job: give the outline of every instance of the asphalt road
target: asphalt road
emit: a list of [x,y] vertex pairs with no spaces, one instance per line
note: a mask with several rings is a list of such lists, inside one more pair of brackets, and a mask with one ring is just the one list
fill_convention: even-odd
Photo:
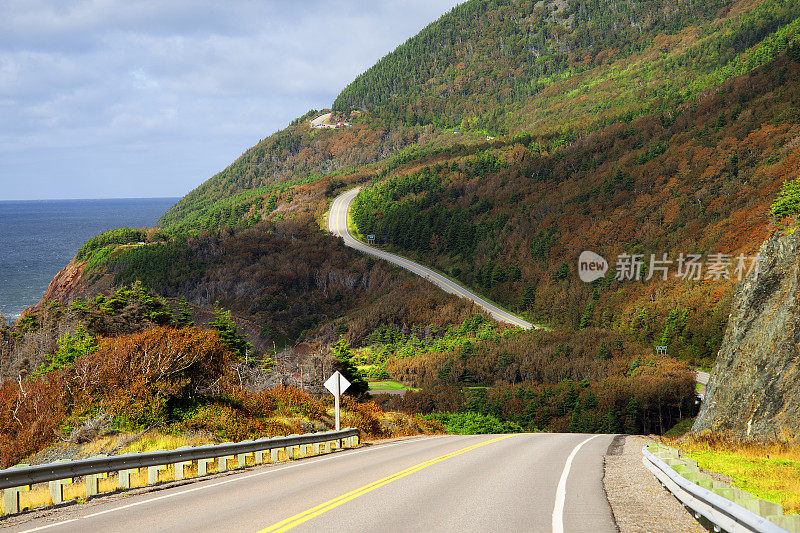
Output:
[[[698,370],[696,372],[696,382],[706,387],[710,378],[710,373]],[[698,393],[699,398],[704,401],[705,389],[704,387],[703,390]]]
[[347,215],[350,205],[360,190],[360,187],[346,192],[337,197],[332,203],[328,218],[328,228],[330,232],[343,238],[346,245],[365,253],[388,261],[427,279],[447,292],[470,300],[487,311],[496,320],[512,324],[525,329],[538,328],[539,326],[526,321],[506,311],[484,299],[456,282],[420,264],[397,255],[386,252],[363,243],[352,236],[347,226]]
[[554,434],[516,434],[510,435],[444,436],[424,437],[373,445],[295,462],[261,466],[215,478],[142,494],[100,497],[22,522],[17,517],[10,531],[115,531],[155,533],[161,531],[376,531],[442,531],[611,532],[616,530],[602,484],[604,455],[614,437],[610,435]]

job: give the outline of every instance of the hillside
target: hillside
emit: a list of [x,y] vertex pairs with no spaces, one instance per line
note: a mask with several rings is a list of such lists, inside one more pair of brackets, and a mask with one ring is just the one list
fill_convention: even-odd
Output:
[[[653,38],[657,36],[666,42],[677,37],[688,27],[706,23],[730,13],[734,3],[729,1],[685,2],[638,0],[608,6],[602,2],[590,1],[561,2],[549,1],[476,1],[463,3],[389,54],[355,80],[338,96],[333,105],[334,112],[344,113],[352,109],[369,111],[388,122],[400,119],[403,123],[485,129],[493,134],[508,134],[507,114],[516,106],[524,105],[554,82],[589,72],[598,67],[608,66],[651,48]],[[764,28],[753,29],[758,33],[750,40],[754,45],[763,35]]]
[[387,170],[387,165],[458,146],[472,146],[490,136],[523,134],[543,137],[550,147],[570,144],[599,129],[649,114],[672,120],[676,110],[710,88],[767,63],[784,51],[799,27],[800,7],[791,0],[676,2],[669,0],[638,0],[607,9],[596,2],[520,2],[473,0],[461,4],[399,47],[351,83],[334,101],[333,112],[352,121],[352,127],[334,130],[311,129],[310,121],[322,112],[311,111],[245,152],[239,159],[186,196],[161,219],[161,226],[169,230],[188,231],[250,225],[261,219],[280,217],[293,200],[292,187],[333,175],[346,181],[360,181]]
[[[752,255],[766,236],[771,222],[769,207],[785,178],[796,176],[800,147],[800,119],[795,108],[800,104],[800,62],[786,56],[724,84],[721,88],[668,118],[654,114],[604,128],[558,150],[532,137],[489,148],[465,159],[441,158],[438,162],[403,169],[357,196],[353,217],[362,233],[376,234],[381,242],[452,274],[510,308],[557,326],[572,328],[591,326],[628,331],[646,343],[670,345],[670,351],[696,364],[710,365],[719,346],[734,285],[729,279],[676,279],[674,264],[669,279],[648,281],[615,280],[615,258],[622,254],[642,254],[644,275],[652,255],[660,259],[666,253],[674,262],[680,253],[725,254],[730,262],[740,254]],[[582,250],[592,250],[606,258],[612,266],[607,276],[589,285],[578,280],[573,266]]]

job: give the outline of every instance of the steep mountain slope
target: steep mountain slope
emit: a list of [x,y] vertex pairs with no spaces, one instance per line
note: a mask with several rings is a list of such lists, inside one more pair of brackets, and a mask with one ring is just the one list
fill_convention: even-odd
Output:
[[800,7],[788,0],[753,2],[717,0],[709,2],[677,2],[669,0],[640,0],[607,4],[602,2],[576,0],[569,2],[468,2],[459,6],[363,73],[339,95],[332,108],[339,113],[353,108],[371,111],[367,116],[381,118],[381,123],[432,124],[484,130],[492,135],[533,131],[539,134],[590,129],[643,113],[668,111],[730,77],[752,69],[772,59],[797,30]]
[[800,427],[800,404],[796,401],[800,390],[800,377],[797,364],[798,354],[800,310],[798,299],[798,248],[800,241],[794,228],[788,232],[775,232],[761,248],[762,259],[759,270],[739,286],[732,307],[731,317],[720,352],[709,382],[704,403],[692,429],[696,433],[719,433],[738,439],[797,441]]
[[[310,129],[310,120],[318,113],[310,112],[285,129],[256,144],[238,160],[185,197],[161,219],[162,227],[184,231],[251,224],[260,218],[281,215],[280,206],[291,199],[290,186],[314,181],[329,173],[362,175],[385,170],[387,156],[398,153],[407,160],[415,152],[437,150],[456,144],[473,145],[489,134],[528,133],[566,145],[604,126],[646,114],[663,114],[670,120],[678,106],[730,78],[769,62],[786,48],[800,26],[800,6],[791,0],[717,0],[710,2],[659,0],[639,0],[606,6],[595,1],[550,2],[472,0],[457,7],[370,68],[343,91],[333,104],[333,112],[350,119],[354,126],[336,130]],[[458,135],[443,128],[461,125]],[[350,116],[351,109],[364,111]]]
[[665,38],[678,34],[687,27],[705,23],[729,13],[734,3],[723,0],[707,2],[684,2],[641,0],[608,4],[596,1],[549,1],[472,1],[460,5],[389,54],[345,88],[333,104],[333,111],[342,113],[354,109],[372,111],[389,120],[400,118],[406,123],[485,128],[495,133],[507,133],[503,115],[517,104],[524,103],[554,81],[574,76],[628,57],[651,47],[654,36]]
[[[800,62],[785,56],[763,67],[725,83],[719,90],[683,108],[672,117],[650,116],[612,125],[561,148],[530,136],[459,159],[450,158],[398,170],[395,175],[358,195],[353,216],[363,234],[375,234],[383,242],[437,266],[507,306],[556,325],[577,328],[591,325],[629,331],[645,342],[670,345],[670,351],[698,364],[710,365],[719,346],[735,279],[707,279],[705,270],[698,280],[674,278],[678,255],[724,253],[730,263],[740,254],[754,254],[770,226],[769,206],[784,179],[796,176],[800,154]],[[646,277],[651,258],[667,254],[673,262],[667,281],[659,270],[652,281],[615,280],[615,258],[623,254],[642,254],[642,278]],[[589,285],[576,277],[577,258],[584,249],[603,255],[612,265],[609,274]],[[728,273],[733,277],[735,264],[729,264]]]

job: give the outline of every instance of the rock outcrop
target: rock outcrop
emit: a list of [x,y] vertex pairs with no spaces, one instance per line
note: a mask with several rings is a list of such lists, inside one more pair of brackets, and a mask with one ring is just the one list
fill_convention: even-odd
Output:
[[692,429],[693,433],[707,433],[722,434],[741,439],[795,441],[800,437],[800,369],[798,365],[798,345],[800,338],[800,231],[774,233],[761,247],[759,268],[741,283],[734,298],[727,329],[706,391],[704,403]]

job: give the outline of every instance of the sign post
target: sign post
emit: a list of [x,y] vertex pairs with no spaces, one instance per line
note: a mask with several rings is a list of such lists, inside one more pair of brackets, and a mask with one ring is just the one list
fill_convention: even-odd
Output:
[[335,396],[335,430],[340,431],[340,397],[341,393],[345,392],[350,385],[350,383],[339,371],[335,371],[323,385]]

